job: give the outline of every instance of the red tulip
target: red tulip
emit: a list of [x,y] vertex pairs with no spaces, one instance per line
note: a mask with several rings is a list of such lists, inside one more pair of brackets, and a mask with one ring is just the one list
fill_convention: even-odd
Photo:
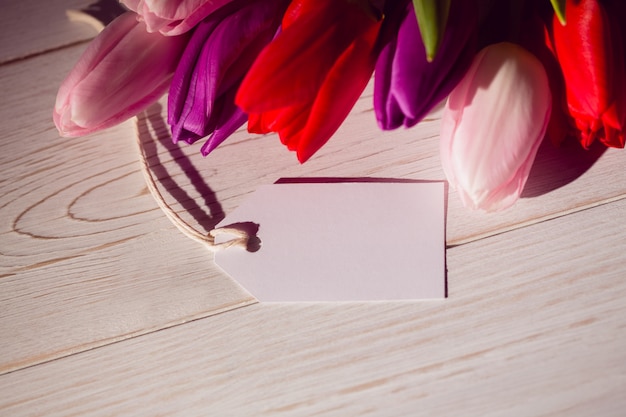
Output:
[[249,115],[248,131],[255,133],[277,132],[282,142],[291,150],[296,151],[299,162],[304,162],[323,146],[343,122],[371,78],[376,59],[374,47],[381,22],[378,12],[367,1],[327,0],[295,0],[290,5],[283,20],[282,31],[261,53],[244,79],[234,101]]
[[552,35],[553,49],[558,60],[564,77],[567,103],[567,109],[580,135],[580,141],[584,147],[589,147],[596,138],[607,146],[623,148],[625,143],[624,130],[626,123],[626,75],[621,36],[618,26],[625,23],[617,20],[611,10],[607,9],[609,3],[602,3],[598,0],[568,0],[566,4],[566,26],[562,25],[555,15],[552,26]]

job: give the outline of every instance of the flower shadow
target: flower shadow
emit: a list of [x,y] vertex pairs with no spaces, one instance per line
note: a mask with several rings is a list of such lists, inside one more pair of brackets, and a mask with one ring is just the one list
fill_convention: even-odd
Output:
[[597,141],[592,144],[588,150],[584,149],[574,138],[567,138],[559,147],[554,145],[548,140],[544,140],[538,151],[521,198],[537,197],[562,187],[574,181],[590,169],[603,154],[607,148]]
[[[162,116],[162,104],[156,103],[137,117],[137,128],[140,144],[143,148],[148,166],[154,178],[182,207],[207,232],[213,229],[225,216],[223,209],[215,193],[205,181],[200,173],[178,145],[173,143],[168,126]],[[205,208],[201,207],[172,177],[159,158],[158,143],[168,151],[173,160],[185,174],[185,178],[203,198]]]

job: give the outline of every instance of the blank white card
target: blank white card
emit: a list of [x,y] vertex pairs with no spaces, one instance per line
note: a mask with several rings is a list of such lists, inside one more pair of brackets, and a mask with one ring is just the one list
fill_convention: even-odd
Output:
[[401,182],[372,180],[353,182],[327,182],[279,183],[260,187],[216,227],[239,223],[255,223],[258,227],[257,237],[260,241],[260,248],[252,251],[234,247],[215,253],[215,262],[234,279],[260,301],[352,301],[426,299],[446,297],[444,182]]

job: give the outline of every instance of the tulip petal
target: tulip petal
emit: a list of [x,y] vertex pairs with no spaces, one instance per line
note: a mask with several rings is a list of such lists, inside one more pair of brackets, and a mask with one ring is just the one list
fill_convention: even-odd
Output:
[[[260,55],[243,81],[236,99],[238,105],[250,113],[258,113],[288,106],[294,103],[301,103],[313,100],[331,67],[341,54],[350,44],[352,39],[365,31],[373,22],[371,17],[363,13],[354,13],[353,5],[345,1],[324,0],[320,8],[331,11],[330,15],[322,13],[311,13],[302,15],[297,25],[291,25],[285,28]],[[351,16],[347,23],[346,16]]]
[[[218,20],[209,20],[198,25],[187,46],[182,56],[171,84],[170,91],[168,98],[168,123],[172,124],[181,118],[186,119],[187,117],[182,116],[184,110],[188,105],[189,101],[195,101],[195,96],[203,89],[198,86],[198,75],[194,70],[198,59],[202,51],[206,39],[213,31],[218,24]],[[190,106],[184,111],[188,114]],[[199,132],[202,129],[193,129]]]
[[144,24],[137,21],[135,13],[127,12],[116,19],[104,29],[88,47],[59,89],[53,115],[54,120],[61,135],[66,136],[77,136],[84,135],[113,126],[135,115],[150,105],[166,92],[173,74],[176,64],[187,41],[187,37],[166,37],[146,32]]
[[249,116],[248,131],[263,133],[271,131],[277,132],[283,144],[295,151],[300,162],[305,162],[329,139],[346,117],[371,77],[376,56],[374,47],[381,24],[376,10],[366,1],[296,0],[288,7],[280,34],[263,50],[244,79],[236,96],[236,102]]
[[207,16],[233,0],[169,0],[165,1],[159,0],[121,0],[129,9],[135,11],[138,15],[139,20],[144,21],[149,32],[160,32],[165,35],[176,36],[185,33],[193,28]]
[[540,62],[531,54],[519,46],[505,43],[488,46],[478,54],[468,72],[450,95],[442,118],[441,145],[442,164],[449,181],[457,190],[465,206],[494,212],[508,207],[518,199],[524,186],[539,146],[545,134],[550,115],[551,101],[547,76]]
[[234,104],[234,98],[237,89],[237,85],[224,95],[224,98],[221,102],[222,106],[216,121],[216,127],[201,148],[201,155],[206,156],[221,144],[247,121],[248,117],[241,109]]
[[374,68],[374,57],[371,53],[381,23],[372,26],[365,36],[357,38],[336,62],[320,89],[311,109],[309,118],[306,125],[302,131],[297,150],[298,159],[302,164],[321,148],[335,132],[343,122],[360,96],[370,79]]
[[626,123],[626,57],[614,51],[622,50],[622,36],[618,28],[623,22],[617,20],[607,8],[610,3],[602,3],[597,0],[567,1],[566,14],[567,23],[564,27],[555,21],[552,26],[554,49],[564,76],[568,109],[580,134],[580,142],[585,147],[589,147],[597,138],[607,146],[624,147],[624,127]]
[[280,22],[281,14],[287,5],[286,1],[273,2],[270,8],[264,1],[235,1],[209,16],[199,24],[194,32],[173,79],[168,102],[168,122],[172,127],[172,138],[174,142],[182,140],[192,143],[201,138],[208,136],[207,142],[200,150],[205,156],[245,122],[246,116],[232,101],[242,79],[259,53],[273,37]]
[[449,15],[447,29],[442,40],[440,51],[431,64],[426,60],[424,47],[416,20],[412,14],[412,7],[409,2],[401,9],[396,8],[388,11],[388,21],[397,21],[395,33],[383,48],[376,64],[374,91],[374,108],[378,124],[384,130],[396,129],[400,126],[411,127],[423,119],[433,107],[444,99],[458,82],[469,66],[476,51],[476,38],[478,23],[475,1],[464,0],[452,3]]

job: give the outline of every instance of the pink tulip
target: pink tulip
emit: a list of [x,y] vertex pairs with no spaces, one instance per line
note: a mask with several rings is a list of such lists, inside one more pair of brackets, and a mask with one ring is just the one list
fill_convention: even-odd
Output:
[[450,183],[458,191],[464,206],[491,212],[508,208],[519,198],[527,179],[538,148],[545,134],[551,111],[551,96],[546,72],[538,59],[520,46],[509,43],[499,43],[488,46],[478,53],[465,76],[450,94],[442,117],[441,138],[441,157],[444,170]]
[[67,137],[84,135],[116,125],[142,111],[164,94],[168,89],[177,64],[186,44],[187,37],[166,37],[156,33],[148,33],[143,23],[137,21],[135,12],[126,12],[109,24],[89,45],[60,87],[56,99],[53,115],[54,122],[61,135]]
[[211,13],[233,0],[169,0],[165,1],[159,0],[121,0],[122,3],[132,10],[138,13],[138,18],[146,23],[147,28],[149,32],[155,32],[159,31],[163,34],[173,36],[182,34],[190,30],[198,23]]

